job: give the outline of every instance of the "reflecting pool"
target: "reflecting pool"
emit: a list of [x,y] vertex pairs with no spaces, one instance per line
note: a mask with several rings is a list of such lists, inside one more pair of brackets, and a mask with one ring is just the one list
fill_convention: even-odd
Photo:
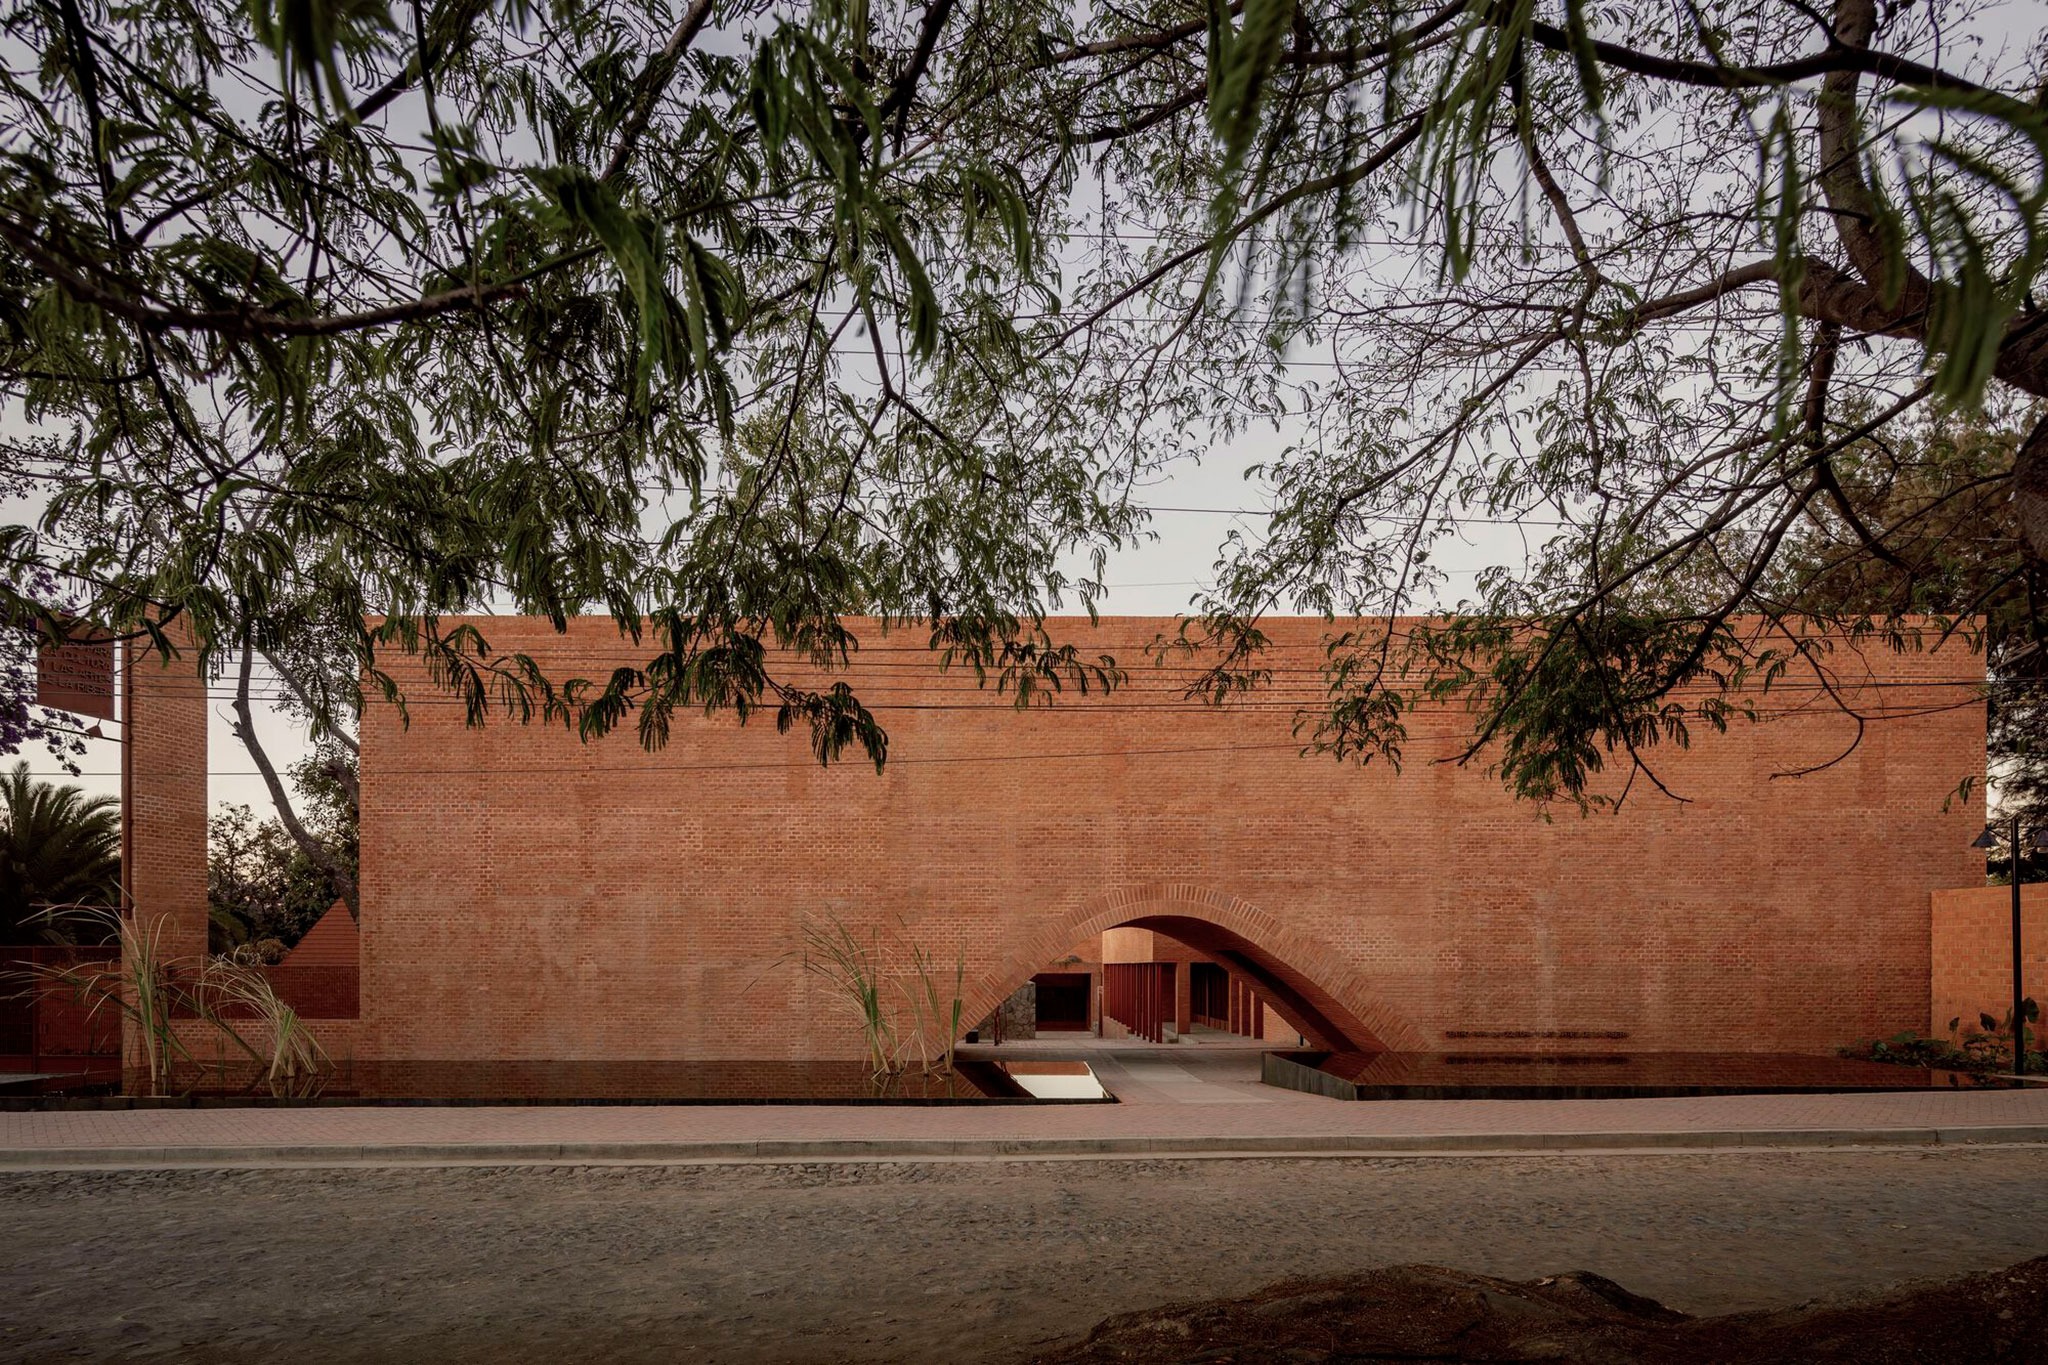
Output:
[[[909,1072],[878,1077],[860,1062],[755,1060],[659,1061],[344,1061],[310,1075],[276,1079],[249,1067],[182,1066],[153,1084],[145,1071],[78,1070],[15,1078],[0,1072],[0,1110],[327,1105],[815,1104],[976,1105],[1115,1102],[1083,1063],[999,1063],[961,1058],[950,1073]],[[1084,1075],[1032,1073],[1033,1066],[1077,1066]]]
[[1879,1092],[2003,1088],[2012,1082],[1965,1072],[1931,1070],[1850,1059],[1787,1054],[1701,1053],[1363,1053],[1293,1051],[1265,1053],[1261,1078],[1268,1084],[1344,1099],[1499,1099],[1668,1097],[1730,1094]]

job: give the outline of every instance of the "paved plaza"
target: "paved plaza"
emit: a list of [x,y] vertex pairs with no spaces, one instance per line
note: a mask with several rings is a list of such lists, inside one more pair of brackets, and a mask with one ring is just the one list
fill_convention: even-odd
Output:
[[1263,1085],[1258,1080],[1258,1047],[1222,1044],[1151,1047],[1076,1036],[1000,1048],[1001,1056],[1085,1056],[1121,1102],[1111,1105],[956,1107],[777,1105],[245,1108],[0,1113],[0,1166],[360,1160],[465,1161],[920,1158],[993,1155],[1139,1155],[1283,1152],[1374,1152],[1793,1145],[1879,1145],[2048,1141],[2048,1087],[2005,1091],[1763,1095],[1611,1100],[1338,1101]]

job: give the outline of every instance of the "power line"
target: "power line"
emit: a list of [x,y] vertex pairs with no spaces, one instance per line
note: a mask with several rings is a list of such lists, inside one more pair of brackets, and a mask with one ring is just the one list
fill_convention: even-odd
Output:
[[[1724,687],[1711,683],[1682,683],[1660,690],[1659,696],[1766,696],[1808,693],[1861,693],[1875,690],[1969,688],[2031,684],[2032,680],[1963,675],[1925,678],[1842,678],[1826,681],[1795,679],[1748,687]],[[863,696],[905,694],[924,698],[935,693],[1005,697],[1010,691],[994,683],[983,684],[965,667],[950,672],[899,664],[856,665],[844,671],[790,684],[799,687],[842,681],[858,687]],[[1148,669],[1116,684],[1058,685],[1043,679],[1045,689],[1076,709],[1103,709],[1167,703],[1127,703],[1116,699],[1134,696],[1180,697],[1210,670],[1194,667],[1162,669],[1191,681],[1147,681]],[[1329,678],[1327,669],[1274,666],[1261,668],[1254,663],[1234,672],[1255,673],[1272,680],[1251,686],[1252,698],[1231,701],[1234,707],[1260,700],[1297,704],[1284,690]],[[405,706],[466,705],[466,699],[427,679],[428,695],[406,695]],[[1402,671],[1375,680],[1390,686],[1419,686],[1429,681],[1431,675]],[[296,702],[296,695],[287,692],[251,689],[252,701]],[[180,680],[154,689],[160,695],[191,697],[191,685]],[[237,690],[207,687],[201,695],[208,701],[234,700]],[[1328,700],[1329,691],[1319,685],[1298,700]],[[923,709],[974,709],[972,704],[928,703]],[[1007,701],[986,703],[987,709],[1018,709]],[[916,709],[913,703],[882,703],[900,709]],[[1431,703],[1430,709],[1449,709],[1450,703]]]
[[[530,776],[571,777],[587,774],[719,773],[732,772],[851,769],[859,772],[866,764],[866,758],[858,751],[829,766],[812,759],[678,763],[493,765],[418,767],[388,767],[371,764],[364,778],[370,781],[390,777],[463,777]],[[945,766],[1228,754],[1292,752],[1306,758],[1329,755],[1299,741],[1281,743],[1208,745],[1142,749],[1121,749],[985,754],[890,756],[884,769],[907,766]],[[1401,743],[1447,739],[1458,741],[1441,756],[1462,751],[1479,736],[1467,731],[1409,731]],[[261,777],[260,770],[205,769],[208,777]],[[119,777],[119,771],[87,770],[74,776]]]

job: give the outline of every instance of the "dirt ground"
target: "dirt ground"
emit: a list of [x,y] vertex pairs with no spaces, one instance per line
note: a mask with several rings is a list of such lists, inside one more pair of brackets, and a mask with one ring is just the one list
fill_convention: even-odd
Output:
[[1118,1315],[1078,1346],[1041,1358],[1037,1365],[1337,1365],[1396,1365],[1421,1360],[1467,1365],[1543,1360],[1588,1365],[2018,1365],[2048,1362],[2048,1256],[2003,1270],[1916,1284],[1868,1296],[1712,1317],[1689,1317],[1595,1275],[1577,1271],[1518,1283],[1431,1266],[1393,1267],[1325,1281],[1293,1282],[1245,1297]]
[[0,1175],[0,1357],[12,1360],[579,1362],[628,1361],[1013,1361],[1075,1343],[1110,1315],[1418,1261],[1517,1281],[1585,1269],[1690,1314],[1720,1314],[1869,1291],[1907,1280],[1989,1270],[2048,1253],[2048,1148],[1496,1158],[931,1163],[810,1166],[300,1169]]

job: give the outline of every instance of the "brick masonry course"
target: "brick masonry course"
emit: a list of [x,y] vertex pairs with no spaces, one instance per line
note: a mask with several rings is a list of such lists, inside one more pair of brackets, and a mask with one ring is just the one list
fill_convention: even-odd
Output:
[[[1961,1034],[1979,1028],[1982,1013],[1998,1021],[2007,1020],[2011,1008],[2013,955],[2010,886],[1975,887],[1936,891],[1932,896],[1931,1015],[1928,1027],[1935,1036],[1946,1036],[1953,1020]],[[2022,934],[2023,996],[2048,1003],[2048,885],[2022,886]]]
[[[890,731],[890,762],[880,774],[853,754],[826,768],[769,721],[679,715],[665,748],[643,750],[631,730],[588,744],[556,725],[464,724],[462,706],[398,658],[410,714],[373,702],[363,721],[362,1017],[348,1044],[368,1058],[798,1058],[858,1055],[859,1037],[842,1004],[799,962],[804,924],[844,924],[859,940],[920,946],[946,967],[965,960],[967,1020],[1105,929],[1131,923],[1179,938],[1257,978],[1290,1025],[1325,1041],[1439,1051],[1450,1034],[1491,1035],[1487,1050],[1545,1050],[1544,1034],[1596,1031],[1615,1049],[1816,1051],[1925,1024],[1930,1007],[1930,892],[1981,880],[1980,810],[1948,797],[1982,766],[1981,659],[1965,650],[1829,652],[1830,683],[1873,721],[1863,734],[1799,669],[1755,701],[1763,719],[1647,752],[1671,799],[1638,775],[1618,812],[1587,815],[1515,801],[1481,765],[1450,762],[1471,732],[1461,711],[1416,710],[1401,769],[1300,756],[1294,709],[1321,694],[1322,622],[1271,621],[1273,688],[1223,709],[1180,702],[1189,666],[1149,667],[1142,652],[1170,620],[1054,621],[1051,634],[1130,668],[1125,688],[1020,712],[962,668],[941,673],[921,634],[852,623],[864,646],[844,676]],[[493,652],[527,652],[554,676],[598,677],[649,652],[621,640],[610,621],[476,620]],[[1626,759],[1610,754],[1609,795],[1621,792]]]

